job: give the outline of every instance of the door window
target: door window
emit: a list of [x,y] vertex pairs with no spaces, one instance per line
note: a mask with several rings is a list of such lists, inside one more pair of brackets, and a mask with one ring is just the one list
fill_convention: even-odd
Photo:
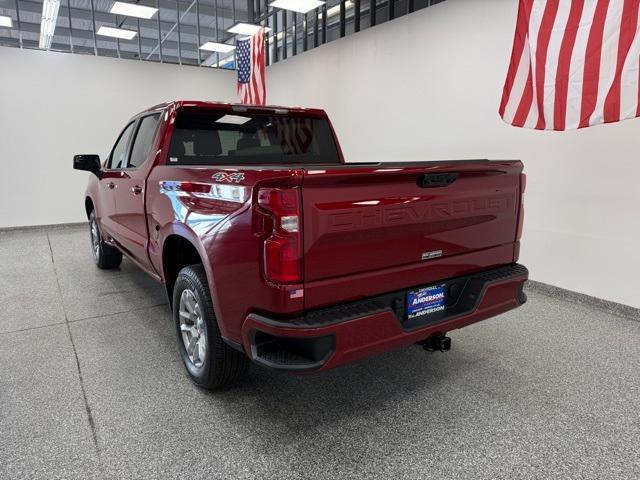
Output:
[[107,163],[107,169],[117,169],[124,168],[126,159],[128,141],[133,129],[134,123],[132,122],[124,129],[113,148],[113,149]]
[[147,116],[142,118],[137,131],[128,164],[128,168],[137,168],[143,164],[148,159],[151,148],[153,145],[158,124],[161,113]]

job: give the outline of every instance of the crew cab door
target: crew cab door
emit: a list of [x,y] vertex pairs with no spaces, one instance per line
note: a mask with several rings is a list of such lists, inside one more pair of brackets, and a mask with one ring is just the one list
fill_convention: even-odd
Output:
[[97,214],[103,236],[114,239],[118,237],[118,228],[116,220],[115,222],[116,206],[115,198],[118,192],[118,184],[122,176],[122,171],[126,164],[129,148],[131,136],[136,122],[130,122],[121,132],[112,149],[106,161],[100,176],[99,185],[99,199],[97,205]]
[[126,160],[126,166],[121,172],[120,178],[116,181],[118,191],[115,197],[115,212],[113,219],[116,224],[117,232],[116,240],[124,251],[144,268],[152,270],[147,251],[149,237],[147,227],[145,208],[146,179],[152,166],[156,151],[153,147],[156,143],[156,135],[161,115],[160,111],[141,117],[136,121]]

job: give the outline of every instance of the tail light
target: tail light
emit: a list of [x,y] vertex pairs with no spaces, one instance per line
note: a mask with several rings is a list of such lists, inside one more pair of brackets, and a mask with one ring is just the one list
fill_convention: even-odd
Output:
[[265,274],[268,280],[283,284],[300,283],[302,279],[302,251],[300,225],[300,193],[298,187],[292,188],[261,188],[258,193],[258,203],[260,207],[267,211],[273,221],[273,228],[269,237],[264,241],[263,252],[263,262]]
[[516,237],[516,241],[519,241],[521,238],[523,230],[524,214],[524,196],[526,188],[526,174],[522,173],[520,176],[520,197],[519,206],[518,221]]

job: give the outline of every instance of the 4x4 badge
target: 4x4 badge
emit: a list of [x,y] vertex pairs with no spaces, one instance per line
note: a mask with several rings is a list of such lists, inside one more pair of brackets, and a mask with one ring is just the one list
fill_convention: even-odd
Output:
[[231,182],[238,183],[245,179],[245,174],[240,172],[232,173],[222,172],[218,172],[212,176],[212,179],[218,182]]

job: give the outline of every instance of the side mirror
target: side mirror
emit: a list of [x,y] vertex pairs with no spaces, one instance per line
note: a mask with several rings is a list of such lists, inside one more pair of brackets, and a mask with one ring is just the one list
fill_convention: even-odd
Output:
[[88,171],[98,175],[101,169],[100,159],[99,155],[89,154],[82,154],[78,155],[75,155],[73,159],[73,169]]

